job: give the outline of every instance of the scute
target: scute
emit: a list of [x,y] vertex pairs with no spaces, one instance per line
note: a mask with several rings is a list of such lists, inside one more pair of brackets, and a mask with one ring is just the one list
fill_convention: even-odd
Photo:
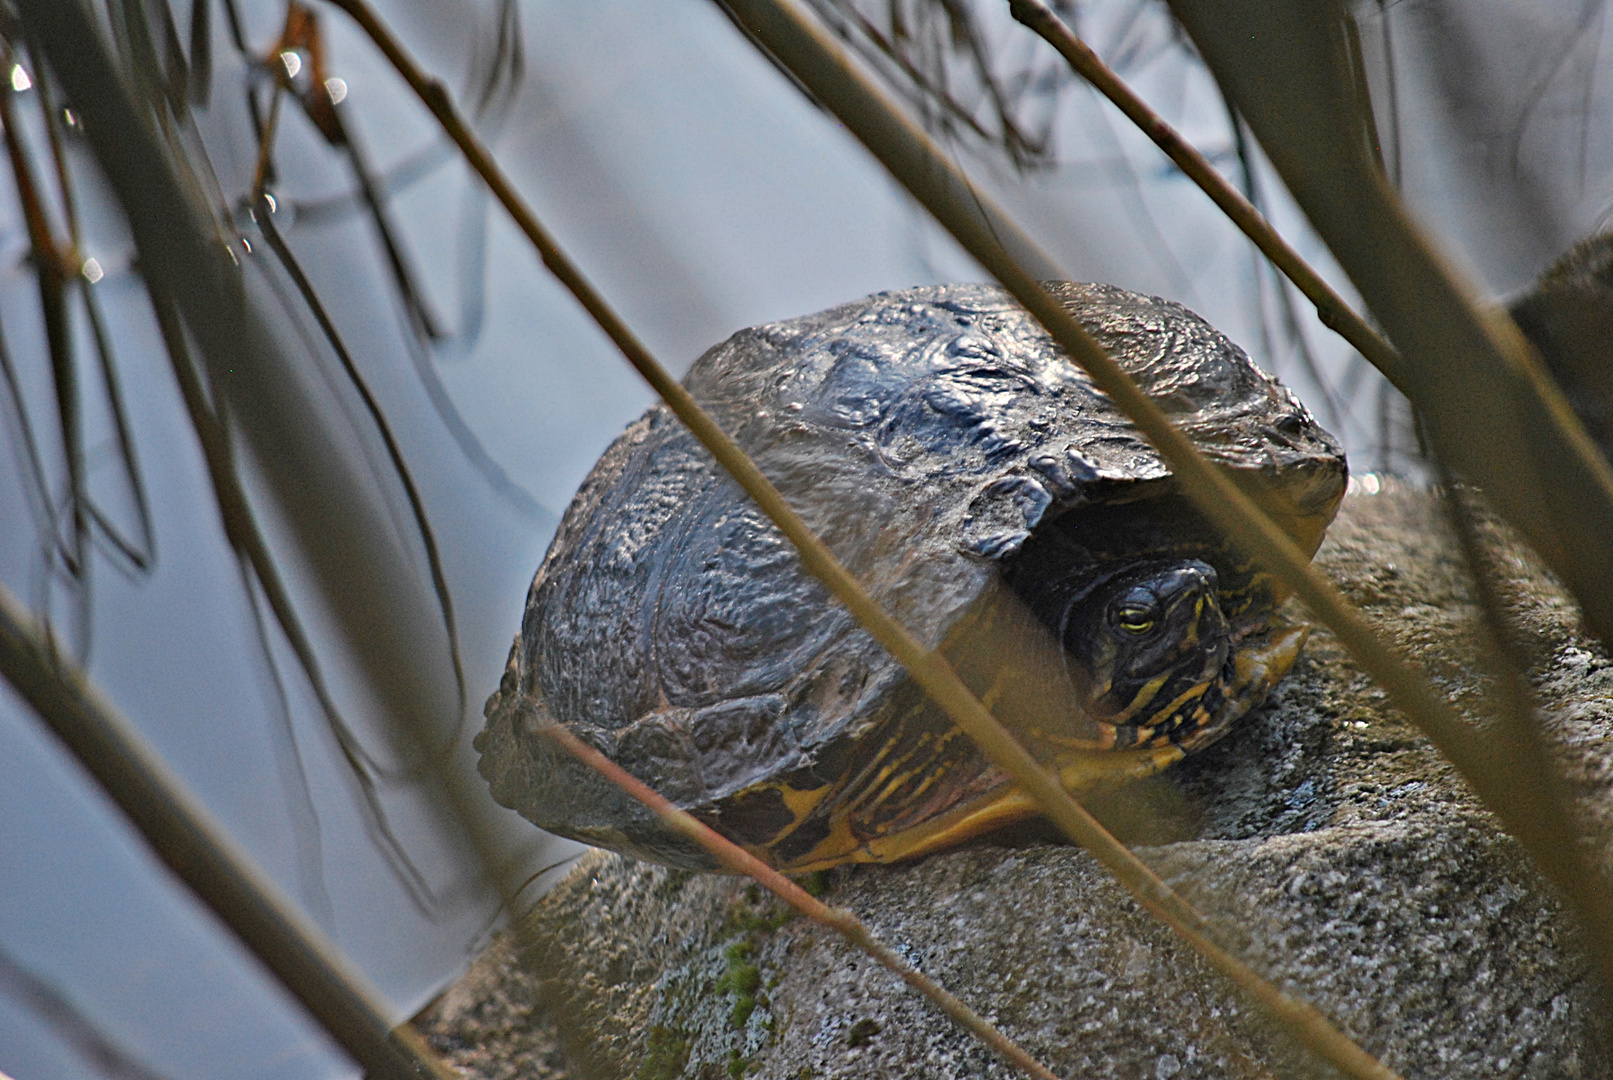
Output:
[[[822,754],[882,722],[905,674],[798,563],[792,548],[668,412],[658,405],[617,439],[578,492],[533,583],[506,683],[489,703],[481,767],[497,798],[546,829],[689,865],[686,844],[661,836],[647,814],[532,732],[541,718],[559,719],[677,803],[696,811],[793,771],[811,770]],[[939,647],[1001,579],[996,564],[1015,555],[1040,524],[1074,508],[1151,497],[1171,490],[1170,470],[1136,430],[1000,288],[966,284],[883,293],[808,317],[743,330],[698,359],[685,383],[879,601],[930,647]],[[1109,286],[1058,284],[1055,294],[1215,462],[1262,480],[1269,498],[1294,519],[1329,516],[1344,487],[1343,454],[1289,391],[1259,371],[1233,343],[1183,307]],[[771,797],[747,795],[770,822],[779,818]]]

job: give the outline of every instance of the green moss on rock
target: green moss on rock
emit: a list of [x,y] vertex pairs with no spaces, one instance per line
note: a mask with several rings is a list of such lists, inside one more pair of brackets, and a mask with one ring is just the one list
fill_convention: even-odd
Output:
[[653,1024],[648,1031],[646,1053],[634,1075],[634,1080],[675,1080],[682,1075],[687,1066],[691,1050],[691,1042],[686,1031]]
[[757,1007],[762,981],[761,970],[751,960],[754,949],[747,940],[733,943],[725,951],[728,968],[716,984],[716,991],[733,995],[730,1023],[737,1030],[742,1030]]
[[862,1047],[868,1043],[883,1030],[881,1025],[871,1018],[863,1018],[855,1023],[848,1032],[847,1041],[847,1046],[854,1049]]

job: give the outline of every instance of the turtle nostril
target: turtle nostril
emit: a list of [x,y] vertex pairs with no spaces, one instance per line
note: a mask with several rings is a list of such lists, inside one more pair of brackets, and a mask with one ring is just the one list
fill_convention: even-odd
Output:
[[1209,564],[1195,560],[1173,571],[1162,584],[1161,593],[1164,598],[1171,599],[1189,591],[1215,592],[1218,588],[1219,582],[1217,571]]

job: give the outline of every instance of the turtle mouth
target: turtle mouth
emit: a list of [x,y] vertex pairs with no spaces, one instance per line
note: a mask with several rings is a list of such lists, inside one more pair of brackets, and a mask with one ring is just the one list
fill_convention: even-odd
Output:
[[1220,689],[1220,706],[1208,714],[1204,723],[1192,729],[1171,733],[1170,738],[1186,753],[1194,752],[1220,739],[1234,722],[1263,700],[1295,663],[1310,633],[1311,626],[1273,616],[1267,625],[1236,639],[1216,684]]

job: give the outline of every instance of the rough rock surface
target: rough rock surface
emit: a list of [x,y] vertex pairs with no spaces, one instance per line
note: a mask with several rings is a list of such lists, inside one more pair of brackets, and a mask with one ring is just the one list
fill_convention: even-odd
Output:
[[[1318,629],[1299,664],[1268,702],[1221,743],[1102,811],[1115,829],[1218,924],[1227,943],[1324,1011],[1368,1049],[1408,1077],[1599,1077],[1613,1075],[1613,1053],[1574,932],[1552,891],[1418,732],[1390,708],[1326,631]],[[1011,1071],[873,963],[736,879],[690,874],[598,853],[589,856],[422,1019],[427,1033],[473,1075],[596,1078],[1008,1077]],[[1061,1075],[1118,1079],[1307,1075],[1314,1067],[1081,851],[1021,835],[899,866],[840,869],[828,875],[829,901],[854,910],[886,941],[991,1018]],[[1477,707],[1486,691],[1471,639],[1478,619],[1436,504],[1424,493],[1392,489],[1349,497],[1317,563],[1463,707]],[[1613,668],[1604,649],[1581,635],[1574,606],[1504,539],[1497,566],[1533,671],[1545,721],[1599,858],[1613,850]]]

